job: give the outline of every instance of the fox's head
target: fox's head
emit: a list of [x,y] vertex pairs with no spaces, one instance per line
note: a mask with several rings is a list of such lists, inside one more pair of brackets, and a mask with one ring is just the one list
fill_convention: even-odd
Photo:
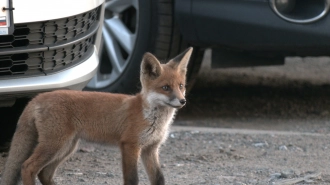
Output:
[[185,88],[187,68],[188,63],[193,50],[193,48],[191,47],[185,51],[169,61],[165,64],[161,64],[154,55],[150,53],[146,53],[143,57],[141,65],[141,71],[140,78],[142,86],[142,90],[141,92],[150,104],[157,105],[169,106],[175,108],[180,108],[184,106],[186,102],[185,95],[186,88]]

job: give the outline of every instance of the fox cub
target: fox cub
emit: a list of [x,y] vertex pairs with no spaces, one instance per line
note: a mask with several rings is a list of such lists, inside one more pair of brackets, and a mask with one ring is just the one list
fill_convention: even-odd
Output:
[[161,144],[166,140],[168,133],[168,128],[174,117],[176,110],[184,106],[186,102],[185,95],[185,86],[187,67],[193,49],[189,48],[166,64],[161,64],[156,57],[149,53],[144,54],[141,65],[140,78],[142,86],[141,92],[134,96],[130,95],[95,92],[88,92],[61,90],[40,94],[30,101],[20,117],[12,142],[9,154],[2,177],[1,185],[16,185],[21,177],[24,185],[35,185],[36,175],[43,185],[54,185],[53,176],[58,166],[75,151],[79,139],[106,144],[117,144],[120,148],[122,156],[122,165],[124,185],[138,185],[137,165],[140,156],[147,172],[151,185],[162,185],[166,183],[160,168],[158,151]]

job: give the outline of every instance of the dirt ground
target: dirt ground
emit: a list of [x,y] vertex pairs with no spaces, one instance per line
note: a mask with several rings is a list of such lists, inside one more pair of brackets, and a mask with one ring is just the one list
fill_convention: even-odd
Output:
[[[204,66],[195,88],[189,93],[187,106],[179,112],[166,142],[160,152],[160,160],[167,184],[180,185],[192,184],[223,185],[274,185],[309,184],[325,185],[330,183],[330,91],[330,73],[330,59],[326,58],[312,59],[314,58],[302,59],[296,58],[287,62],[285,66],[279,67],[264,67],[260,68],[219,70],[215,69],[211,70]],[[69,185],[114,184],[112,185],[122,184],[121,162],[119,150],[115,147],[103,146],[82,142],[76,154],[61,166],[55,178],[57,184]],[[144,169],[140,163],[139,168],[140,184],[149,184]],[[0,174],[7,155],[3,153],[0,158]]]
[[[165,175],[167,184],[176,184],[181,185],[185,184],[240,185],[246,184],[257,185],[278,184],[282,185],[287,184],[318,184],[322,185],[330,184],[329,157],[330,147],[329,136],[324,134],[312,134],[295,132],[277,131],[263,131],[227,129],[203,129],[196,127],[179,127],[175,126],[166,143],[161,149],[160,154],[162,169]],[[80,150],[65,163],[61,166],[55,178],[57,184],[69,185],[112,184],[122,184],[121,164],[120,153],[118,148],[82,143]],[[147,176],[141,164],[140,165],[139,176],[140,180],[140,184],[148,184]],[[2,164],[5,158],[3,157],[0,164]]]

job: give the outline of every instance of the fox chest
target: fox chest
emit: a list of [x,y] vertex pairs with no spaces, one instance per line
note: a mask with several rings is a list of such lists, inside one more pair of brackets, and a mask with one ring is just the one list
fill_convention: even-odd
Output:
[[140,145],[148,145],[156,143],[162,143],[166,141],[168,134],[168,130],[170,125],[173,121],[173,120],[175,113],[175,109],[162,110],[156,109],[154,111],[146,112],[144,113],[148,126],[146,129],[144,129],[140,136]]

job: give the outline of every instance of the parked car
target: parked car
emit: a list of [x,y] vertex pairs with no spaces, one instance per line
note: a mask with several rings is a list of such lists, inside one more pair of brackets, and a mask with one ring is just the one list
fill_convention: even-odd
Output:
[[97,74],[87,86],[88,90],[131,93],[137,91],[140,60],[144,52],[149,51],[156,54],[161,59],[169,59],[190,45],[195,47],[195,51],[189,66],[188,85],[192,84],[200,66],[204,48],[212,48],[212,67],[239,67],[263,65],[279,65],[284,63],[284,58],[288,56],[312,56],[329,55],[330,41],[330,31],[329,0],[175,0],[107,0],[105,4],[105,15],[103,31],[103,46],[101,50],[101,62]]
[[90,80],[96,73],[99,63],[98,51],[102,34],[103,12],[103,0],[6,0],[0,0],[0,7],[3,7],[0,13],[0,107],[10,107],[17,103],[11,112],[6,108],[0,108],[0,142],[11,136],[15,128],[16,122],[24,104],[19,102],[23,98],[29,98],[34,96],[38,93],[58,89],[67,89],[82,90]]
[[82,89],[95,74],[99,61],[98,54],[97,56],[101,34],[101,24],[103,20],[102,6],[103,0],[35,0],[31,1],[21,0],[1,0],[1,5],[6,8],[0,14],[2,22],[0,28],[0,106],[12,105],[17,98],[35,95],[37,93],[61,88],[72,89]]

